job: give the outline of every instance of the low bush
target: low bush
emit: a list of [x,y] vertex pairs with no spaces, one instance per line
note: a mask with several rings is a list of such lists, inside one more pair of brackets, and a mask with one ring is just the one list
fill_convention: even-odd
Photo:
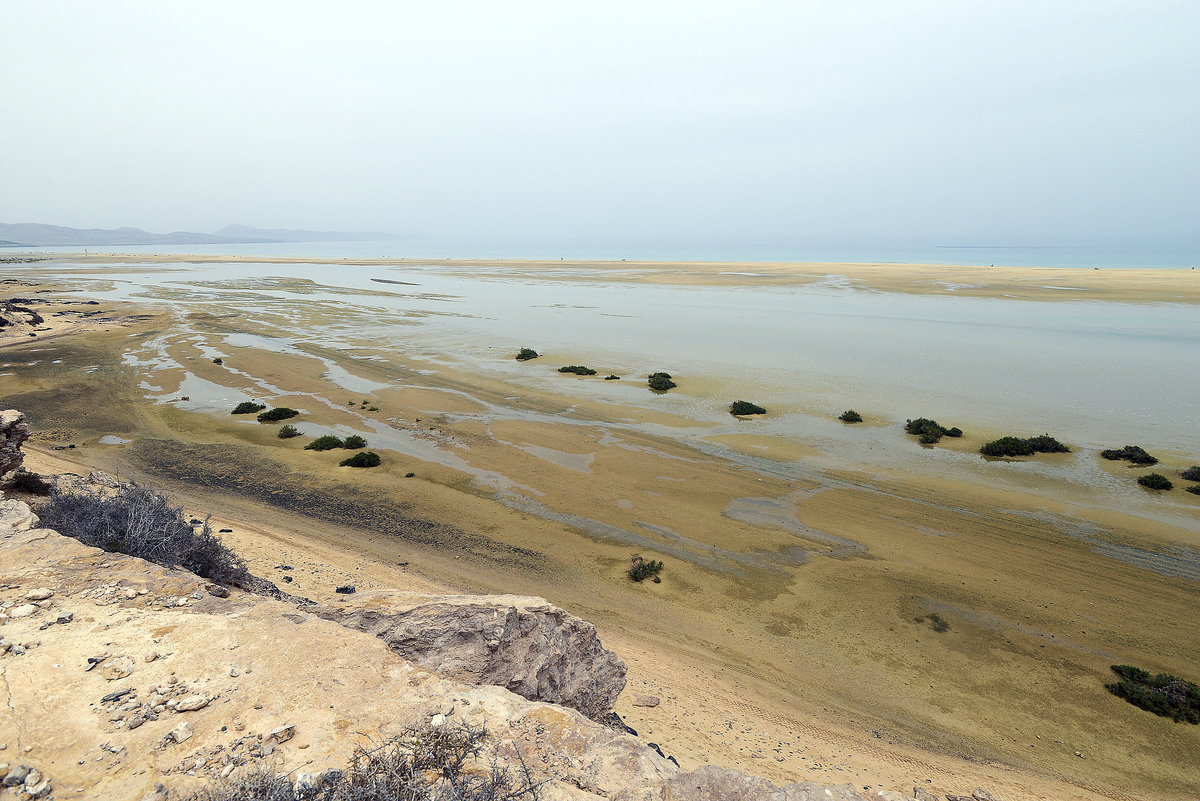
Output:
[[1186,480],[1200,482],[1200,466],[1193,466],[1181,471],[1180,476]]
[[366,447],[368,443],[366,439],[359,435],[350,435],[343,441],[342,446],[343,448],[352,450]]
[[1110,460],[1123,460],[1140,465],[1152,465],[1157,463],[1158,459],[1152,456],[1139,446],[1131,445],[1127,445],[1120,449],[1107,449],[1100,452],[1103,459]]
[[217,357],[212,360],[212,363],[219,365],[223,365],[223,358],[219,357]]
[[918,436],[919,441],[923,444],[936,444],[943,436],[956,437],[961,437],[963,432],[957,427],[946,428],[929,418],[906,419],[905,429],[906,433]]
[[515,357],[516,360],[522,361],[531,360],[539,357],[540,355],[538,352],[530,348],[524,347],[518,353]]
[[597,371],[591,368],[579,365],[571,365],[569,366],[560,367],[558,371],[561,373],[572,373],[577,375],[586,376],[595,375]]
[[366,468],[378,466],[381,462],[379,455],[371,451],[365,451],[356,453],[352,456],[340,461],[339,466],[346,466],[360,468]]
[[31,495],[44,496],[48,495],[53,488],[54,484],[39,474],[20,467],[8,475],[2,486],[5,491],[26,493]]
[[664,566],[663,562],[650,559],[648,560],[636,554],[631,557],[631,567],[626,571],[630,579],[636,582],[641,582],[647,578],[651,578],[657,583],[661,582],[660,574]]
[[610,374],[603,379],[607,381],[616,380],[621,380],[621,377],[614,374]]
[[1152,675],[1147,671],[1130,665],[1114,665],[1110,668],[1120,677],[1120,681],[1105,685],[1109,692],[1140,708],[1161,716],[1170,717],[1177,722],[1200,724],[1200,688],[1194,683],[1172,675],[1163,673]]
[[1162,475],[1157,473],[1151,473],[1137,478],[1137,483],[1142,486],[1152,490],[1172,490],[1173,484],[1169,479]]
[[1049,453],[1069,453],[1070,449],[1053,437],[1045,434],[1028,438],[1008,436],[986,443],[979,449],[984,456],[999,457],[1005,457],[1029,455],[1040,452]]
[[734,416],[757,415],[766,413],[766,409],[753,403],[742,400],[737,400],[730,405],[729,409],[729,413]]
[[676,387],[677,385],[672,379],[670,374],[663,372],[656,372],[648,375],[648,385],[650,389],[655,391],[664,392]]
[[846,423],[859,423],[863,421],[862,417],[856,410],[846,410],[837,418]]
[[293,438],[299,436],[301,433],[296,427],[290,424],[284,424],[277,433],[278,438],[284,439]]
[[257,419],[260,423],[273,422],[291,418],[300,414],[297,410],[286,407],[276,407],[257,415]]
[[343,447],[344,444],[342,439],[333,435],[323,435],[308,443],[305,447],[306,450],[323,451],[330,450]]
[[326,771],[306,786],[291,776],[264,766],[230,779],[221,779],[183,798],[187,801],[523,801],[537,801],[540,783],[535,782],[518,749],[514,769],[500,765],[494,751],[491,760],[481,760],[487,738],[487,729],[462,723],[439,726],[410,727],[370,748],[357,746],[346,769]]
[[1194,484],[1187,487],[1186,490],[1187,492],[1200,495],[1200,484]]
[[936,613],[932,613],[926,616],[915,617],[915,622],[920,623],[929,622],[930,626],[935,632],[942,633],[950,630],[950,623]]
[[266,405],[251,401],[245,401],[238,404],[231,413],[235,415],[240,414],[247,414],[259,412],[266,408]]
[[122,484],[115,492],[107,496],[101,492],[52,492],[49,498],[37,511],[43,526],[75,538],[88,545],[145,559],[170,568],[180,567],[203,577],[222,582],[238,580],[248,576],[244,562],[214,535],[207,519],[197,531],[183,513],[182,507],[173,506],[165,494],[133,484]]

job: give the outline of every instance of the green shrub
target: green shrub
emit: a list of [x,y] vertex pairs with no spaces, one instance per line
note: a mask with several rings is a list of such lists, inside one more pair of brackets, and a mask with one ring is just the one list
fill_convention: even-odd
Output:
[[522,361],[531,360],[539,357],[540,355],[538,352],[530,348],[524,347],[518,353],[515,357],[516,360]]
[[339,464],[339,466],[347,466],[361,468],[365,468],[377,466],[381,463],[381,459],[375,452],[367,451],[363,451],[354,454],[354,455],[343,460]]
[[616,380],[621,380],[621,377],[614,374],[610,374],[603,379],[607,381]]
[[854,410],[846,410],[837,418],[846,423],[859,423],[863,421],[862,416]]
[[246,401],[239,403],[231,413],[232,415],[243,414],[248,414],[262,411],[267,407],[263,404],[251,401]]
[[648,385],[651,390],[662,392],[668,391],[678,385],[670,379],[672,379],[670,374],[663,372],[656,372],[648,375]]
[[738,400],[730,405],[729,410],[730,414],[735,416],[754,415],[765,414],[766,410],[762,407],[756,404],[742,400]]
[[37,509],[42,525],[77,539],[87,545],[142,558],[170,568],[180,567],[203,577],[222,582],[239,580],[249,576],[241,559],[215,536],[206,519],[197,531],[183,512],[182,507],[173,506],[165,494],[133,484],[121,484],[115,492],[106,496],[101,492],[52,492],[48,501]]
[[277,433],[278,438],[283,439],[293,438],[299,436],[301,432],[294,426],[290,424],[284,424]]
[[1200,484],[1194,484],[1187,487],[1185,491],[1195,494],[1200,495]]
[[577,375],[586,376],[595,375],[597,371],[588,367],[577,365],[571,365],[569,366],[560,367],[558,371],[561,373],[572,373]]
[[1163,475],[1156,473],[1150,473],[1137,479],[1138,484],[1149,489],[1156,490],[1169,490],[1173,488],[1173,483]]
[[1053,437],[1044,434],[1035,437],[1023,438],[1008,436],[986,443],[979,449],[984,456],[1001,457],[1031,455],[1038,452],[1053,453],[1069,453],[1070,449]]
[[343,447],[343,440],[336,436],[327,434],[316,438],[305,446],[305,450],[324,451]]
[[1120,681],[1105,685],[1110,692],[1136,706],[1160,716],[1171,717],[1174,721],[1200,724],[1200,688],[1194,683],[1172,675],[1163,673],[1152,676],[1149,672],[1131,665],[1114,665],[1110,668],[1120,677]]
[[1181,477],[1186,480],[1200,482],[1200,466],[1193,466],[1181,471]]
[[921,444],[936,444],[943,436],[961,437],[963,432],[958,427],[947,428],[943,427],[934,420],[927,418],[906,419],[905,429],[906,433],[917,436]]
[[1152,456],[1139,446],[1131,445],[1127,445],[1120,449],[1108,449],[1101,451],[1102,458],[1109,460],[1123,460],[1140,465],[1152,465],[1157,463],[1158,459]]
[[664,566],[663,562],[650,559],[651,560],[644,559],[639,555],[634,554],[631,558],[631,567],[626,571],[630,579],[636,582],[640,582],[648,578],[653,578],[657,584],[661,581],[659,575]]
[[286,407],[276,407],[257,415],[257,420],[261,423],[274,422],[295,417],[300,413],[297,410]]
[[342,442],[342,447],[346,449],[360,449],[366,447],[368,443],[366,439],[359,435],[350,435]]

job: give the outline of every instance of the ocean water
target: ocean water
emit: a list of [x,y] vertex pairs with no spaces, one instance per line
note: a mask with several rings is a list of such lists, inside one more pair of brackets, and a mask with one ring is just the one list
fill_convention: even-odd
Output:
[[[1114,268],[1189,268],[1200,266],[1200,242],[1182,243],[1168,242],[1049,245],[999,245],[907,240],[842,240],[823,238],[752,241],[707,240],[622,242],[579,240],[445,239],[416,237],[378,242],[330,242],[200,245],[99,246],[86,248],[89,253],[184,254],[272,256],[306,256],[314,258],[361,258],[587,260],[754,262],[805,262],[988,265],[1027,267]],[[83,253],[85,247],[19,248],[23,251]]]
[[[835,447],[844,427],[831,419],[846,408],[894,420],[924,416],[964,428],[1027,435],[1048,432],[1079,447],[1118,447],[1128,443],[1193,454],[1200,463],[1200,304],[1135,304],[1077,300],[1049,302],[868,292],[829,282],[793,287],[710,288],[567,279],[550,271],[531,277],[492,267],[471,277],[429,261],[393,266],[228,263],[107,266],[81,277],[68,261],[27,265],[41,274],[59,273],[98,299],[150,301],[188,311],[225,308],[251,320],[269,320],[283,343],[392,350],[529,385],[556,380],[555,391],[677,414],[706,424],[710,433],[744,432],[724,411],[731,400],[743,398],[763,403],[777,413],[757,423],[754,432]],[[627,377],[621,382],[563,380],[554,369],[565,363],[586,364]],[[645,391],[644,374],[663,369],[691,385],[661,396]],[[546,359],[519,365],[510,356],[525,345],[548,354]]]

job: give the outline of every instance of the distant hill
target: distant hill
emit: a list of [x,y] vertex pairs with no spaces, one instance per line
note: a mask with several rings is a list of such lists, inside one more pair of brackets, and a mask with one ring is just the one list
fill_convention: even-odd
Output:
[[5,240],[0,240],[0,247],[17,246],[18,243]]
[[335,232],[275,229],[260,229],[239,225],[231,225],[212,234],[181,231],[164,234],[158,234],[131,227],[112,229],[81,229],[33,223],[13,224],[0,223],[0,246],[101,246],[146,245],[225,244],[292,242],[392,240],[403,238],[393,234],[374,232]]

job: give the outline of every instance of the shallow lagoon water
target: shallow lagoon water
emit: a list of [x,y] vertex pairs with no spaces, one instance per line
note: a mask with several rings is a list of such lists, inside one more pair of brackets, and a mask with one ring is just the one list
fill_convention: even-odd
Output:
[[[847,288],[832,281],[797,287],[709,288],[558,279],[554,276],[510,278],[501,267],[467,279],[431,264],[394,267],[241,263],[170,265],[158,272],[139,265],[105,267],[89,297],[154,301],[182,308],[229,301],[230,311],[253,317],[270,308],[273,325],[296,321],[277,341],[229,342],[284,349],[297,342],[338,347],[367,342],[439,361],[456,362],[519,382],[552,380],[545,360],[519,364],[506,357],[522,345],[624,375],[623,382],[559,382],[555,389],[652,408],[716,424],[733,395],[749,395],[783,416],[755,422],[762,433],[810,437],[814,423],[805,416],[835,415],[846,408],[894,419],[929,415],[949,424],[1023,434],[1047,431],[1071,443],[1100,448],[1133,441],[1154,448],[1200,453],[1200,412],[1193,401],[1200,384],[1190,366],[1200,362],[1200,306],[1180,304],[1134,304],[1085,301],[1037,302],[1006,299],[891,294]],[[653,370],[666,370],[684,379],[680,390],[661,397],[644,391],[640,378]],[[348,313],[344,324],[319,326],[294,313],[319,306]],[[381,386],[329,364],[332,378],[345,389],[367,391]],[[709,388],[706,396],[689,395],[686,381],[702,377]],[[88,278],[71,269],[62,275],[86,288]],[[379,278],[407,281],[417,286],[380,285]],[[262,309],[248,300],[261,294]],[[291,291],[288,283],[312,281]]]

